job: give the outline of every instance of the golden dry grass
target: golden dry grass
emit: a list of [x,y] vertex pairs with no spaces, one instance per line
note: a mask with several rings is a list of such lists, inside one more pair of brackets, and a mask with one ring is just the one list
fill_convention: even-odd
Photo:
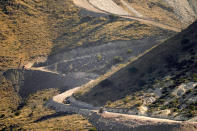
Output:
[[35,121],[45,116],[49,116],[55,113],[55,111],[47,108],[44,105],[50,98],[58,93],[59,92],[55,89],[49,89],[45,90],[39,91],[37,93],[30,95],[27,99],[25,103],[26,103],[22,108],[17,110],[13,112],[9,112],[8,110],[2,109],[3,104],[1,102],[1,115],[4,114],[6,115],[2,118],[0,118],[0,130],[5,129],[11,129],[11,127],[16,130],[22,129],[23,130],[85,130],[83,131],[88,130],[93,128],[93,126],[85,119],[82,116],[73,114],[74,115],[67,115],[49,118],[37,122]]
[[46,56],[57,53],[65,48],[73,48],[84,44],[101,41],[106,42],[116,40],[124,40],[139,39],[144,37],[161,33],[161,30],[155,27],[148,25],[146,25],[136,21],[131,21],[125,20],[118,18],[115,20],[111,20],[106,17],[102,17],[80,16],[80,9],[75,6],[71,0],[65,0],[51,1],[53,0],[43,1],[39,0],[35,1],[27,1],[15,0],[14,5],[18,5],[21,7],[17,9],[13,6],[8,6],[9,10],[13,15],[7,15],[0,8],[0,37],[1,41],[0,46],[0,69],[3,70],[10,68],[18,68],[21,59],[21,66],[29,61],[35,61],[38,57]]

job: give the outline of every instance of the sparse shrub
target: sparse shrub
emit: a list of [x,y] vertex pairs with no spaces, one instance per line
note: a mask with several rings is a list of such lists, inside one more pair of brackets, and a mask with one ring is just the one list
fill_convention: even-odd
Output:
[[188,89],[190,90],[187,90],[186,94],[185,92],[186,95],[191,93],[192,91],[192,89]]
[[164,110],[168,108],[165,104],[164,106],[160,107],[160,110]]
[[115,56],[114,59],[115,63],[119,63],[123,61],[123,58],[120,56]]
[[16,115],[14,116],[19,116],[21,112],[18,110],[14,113]]
[[132,53],[132,51],[133,50],[129,49],[127,51],[128,54]]
[[132,100],[136,100],[136,97],[134,96],[133,95]]
[[96,56],[98,58],[96,59],[100,61],[102,58],[102,56],[103,55],[99,54]]
[[168,104],[169,109],[170,108],[173,108],[178,106],[179,104],[179,102],[177,98],[173,100]]
[[98,130],[94,127],[93,126],[90,130],[89,128],[89,131],[96,131]]
[[172,111],[174,112],[178,112],[180,110],[177,108],[173,108]]
[[91,21],[93,18],[90,16],[85,16],[87,17],[83,17],[80,21],[80,23],[83,23]]
[[129,73],[137,73],[138,71],[139,70],[135,67],[131,67],[128,69]]
[[197,74],[195,73],[193,73],[192,76],[192,80],[195,82],[197,82]]
[[163,104],[165,101],[165,99],[158,99],[158,103]]
[[43,98],[43,101],[48,101],[48,98],[44,97],[46,98]]
[[115,15],[111,14],[109,16],[110,21],[116,21],[119,17]]
[[25,106],[27,105],[25,104],[27,103],[23,102],[19,104],[17,108],[17,110],[19,110]]
[[168,88],[163,88],[162,90],[162,94],[167,94],[168,92]]
[[84,44],[82,43],[84,42],[81,41],[77,42],[78,47],[79,46],[82,46]]
[[124,105],[125,104],[129,103],[130,99],[129,100],[129,96],[125,97],[123,100]]
[[6,116],[4,114],[0,114],[0,118],[4,118]]
[[138,103],[133,106],[137,107],[140,107],[142,104],[143,103]]
[[107,101],[106,104],[107,106],[111,105],[112,102],[111,101]]
[[108,79],[106,79],[104,80],[99,84],[103,87],[109,86],[114,84]]
[[77,97],[81,97],[82,96],[82,92],[80,91],[76,91],[78,92],[74,93],[74,96]]

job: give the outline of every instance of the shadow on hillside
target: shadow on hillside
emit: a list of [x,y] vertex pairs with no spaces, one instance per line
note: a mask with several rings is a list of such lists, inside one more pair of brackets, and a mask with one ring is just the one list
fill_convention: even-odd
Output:
[[83,84],[87,82],[88,80],[84,78],[78,78],[72,75],[67,75],[63,76],[59,74],[57,74],[46,72],[30,70],[16,70],[12,69],[7,71],[3,74],[6,79],[11,81],[14,88],[15,88],[16,92],[18,92],[22,98],[25,98],[34,93],[38,91],[38,90],[42,90],[46,89],[55,88],[59,89],[62,92],[71,89],[75,87]]
[[[195,61],[195,56],[197,48],[197,34],[194,29],[197,27],[197,23],[194,23],[186,30],[172,38],[163,43],[135,61],[130,64],[126,67],[117,72],[107,79],[101,82],[96,86],[82,96],[79,96],[78,99],[98,106],[102,106],[109,102],[113,102],[122,99],[128,95],[130,95],[148,88],[155,82],[155,80],[161,79],[169,75],[173,76],[175,79],[179,78],[185,74],[189,71],[194,73],[196,70],[197,64]],[[175,83],[177,87],[179,83]]]
[[56,118],[61,116],[72,115],[64,112],[60,113],[62,112],[59,113],[56,113],[49,115],[44,116],[34,121],[34,123],[41,122],[49,119]]

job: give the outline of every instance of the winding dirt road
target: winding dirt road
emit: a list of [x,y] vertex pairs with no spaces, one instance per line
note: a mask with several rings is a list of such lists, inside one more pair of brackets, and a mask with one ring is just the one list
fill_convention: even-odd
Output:
[[[53,97],[53,99],[46,104],[47,107],[55,109],[57,112],[76,113],[82,115],[87,118],[88,118],[91,123],[99,130],[109,131],[113,130],[114,131],[118,131],[122,130],[127,131],[158,131],[158,130],[162,131],[166,131],[166,127],[169,131],[196,131],[197,129],[197,123],[193,122],[183,122],[171,120],[155,118],[151,118],[149,117],[132,115],[117,113],[109,112],[105,111],[104,113],[99,113],[99,107],[94,107],[91,105],[78,101],[71,97],[70,96],[76,91],[80,89],[82,87],[77,87],[75,88],[67,91],[63,93]],[[65,99],[67,98],[69,97],[70,104],[69,105],[63,104]],[[94,82],[93,81],[93,80],[89,82],[90,83]]]
[[[177,27],[173,27],[169,25],[160,23],[156,21],[154,21],[150,19],[146,19],[141,17],[142,15],[138,13],[138,15],[136,16],[131,16],[129,12],[125,11],[122,7],[118,6],[113,0],[73,0],[74,4],[79,7],[85,9],[90,12],[108,14],[108,15],[111,14],[117,15],[123,18],[125,18],[131,20],[135,20],[148,24],[161,28],[177,32],[179,32],[182,30],[178,28]],[[133,11],[135,15],[138,12],[131,7],[128,9],[132,9],[132,13]],[[125,4],[126,4],[126,2],[122,3]],[[128,4],[127,6],[129,6]]]
[[[67,91],[58,95],[53,97],[46,105],[47,107],[55,109],[58,112],[77,113],[82,115],[89,119],[99,130],[111,130],[116,131],[114,130],[120,131],[118,130],[143,131],[164,131],[169,128],[169,131],[177,131],[179,130],[174,130],[175,128],[182,127],[180,131],[185,131],[189,130],[192,131],[196,131],[197,129],[197,123],[187,122],[182,122],[164,119],[154,118],[132,115],[116,113],[109,112],[99,113],[98,112],[99,107],[93,107],[93,106],[83,102],[78,101],[73,98],[69,98],[70,100],[70,104],[68,105],[64,104],[64,100],[69,97],[73,95],[73,93],[82,88],[82,86],[81,86],[74,88]],[[76,5],[91,12],[97,13],[100,14],[108,14],[106,15],[113,14],[118,15],[121,17],[129,19],[136,20],[159,27],[165,29],[178,32],[181,31],[180,29],[166,25],[150,20],[142,18],[141,19],[142,15],[137,13],[138,12],[131,7],[130,6],[131,11],[137,16],[130,16],[130,14],[111,0],[73,0]],[[34,67],[27,67],[31,70],[38,70],[51,73],[58,73],[44,68]],[[91,84],[95,80],[91,80],[86,84]],[[59,75],[63,75],[60,72]]]

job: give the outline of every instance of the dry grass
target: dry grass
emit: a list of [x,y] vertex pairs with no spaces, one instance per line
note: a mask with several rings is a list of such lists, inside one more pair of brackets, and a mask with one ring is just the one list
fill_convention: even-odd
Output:
[[[71,0],[65,0],[51,1],[53,0],[43,1],[39,0],[35,1],[27,1],[15,0],[14,4],[13,6],[8,6],[9,10],[13,15],[8,15],[3,12],[0,7],[0,26],[1,24],[0,33],[0,37],[1,41],[0,46],[0,69],[3,70],[10,68],[18,68],[21,58],[21,65],[29,61],[33,61],[40,57],[49,55],[57,53],[65,48],[73,48],[77,46],[81,46],[85,43],[89,43],[96,42],[100,41],[105,42],[116,40],[122,40],[139,39],[148,36],[158,34],[162,32],[160,29],[134,21],[130,21],[124,20],[119,18],[115,20],[111,20],[107,17],[101,17],[81,16],[79,13],[80,9],[75,6],[74,5]],[[16,9],[14,5],[19,5],[22,8]]]
[[[24,106],[23,106],[19,109],[13,112],[9,112],[6,110],[2,110],[1,108],[1,115],[5,114],[4,118],[0,118],[0,130],[5,129],[10,129],[12,128],[16,130],[22,129],[23,130],[85,130],[83,131],[93,128],[93,126],[85,119],[81,116],[77,115],[66,115],[66,114],[63,116],[53,117],[36,122],[35,121],[45,116],[49,116],[55,113],[55,111],[47,108],[44,105],[45,102],[55,95],[59,92],[55,89],[49,89],[47,90],[39,91],[36,93],[29,96],[26,101]],[[9,115],[7,114],[5,113],[9,113]]]

